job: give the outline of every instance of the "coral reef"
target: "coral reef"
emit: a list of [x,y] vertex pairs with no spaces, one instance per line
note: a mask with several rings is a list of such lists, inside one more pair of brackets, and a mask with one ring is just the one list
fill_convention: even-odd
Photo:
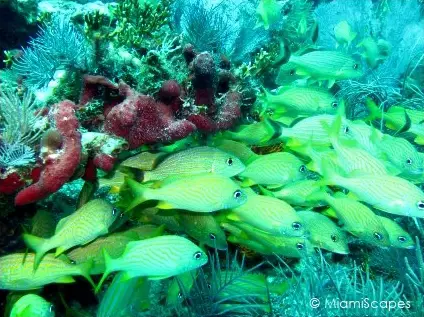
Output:
[[[45,140],[46,147],[41,149],[43,156],[44,166],[38,181],[18,193],[15,199],[15,205],[23,205],[35,202],[46,197],[55,192],[72,177],[80,162],[81,156],[81,135],[78,130],[79,124],[75,114],[75,105],[69,101],[63,101],[52,108],[50,115],[52,116],[58,134],[55,133],[55,141]],[[49,139],[48,135],[45,139]]]

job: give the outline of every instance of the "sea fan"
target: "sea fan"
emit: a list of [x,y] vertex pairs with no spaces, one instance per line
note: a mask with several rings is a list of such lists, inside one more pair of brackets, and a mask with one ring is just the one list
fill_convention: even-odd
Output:
[[35,161],[35,153],[29,146],[22,144],[17,143],[13,144],[3,143],[5,144],[0,145],[0,167],[12,167],[25,166]]
[[190,1],[177,0],[174,6],[173,22],[176,29],[183,34],[186,41],[194,45],[197,50],[225,54],[231,57],[235,61],[242,61],[253,51],[268,39],[269,33],[262,29],[253,29],[252,25],[256,23],[255,11],[258,0],[241,0],[221,1],[215,4],[207,0],[188,0]]
[[25,93],[22,98],[16,93],[9,89],[10,90],[0,91],[0,111],[1,119],[0,123],[2,127],[2,138],[4,142],[11,144],[22,143],[20,144],[32,145],[39,140],[42,132],[44,119],[37,110],[37,105],[34,100],[34,96],[29,92]]
[[347,21],[354,31],[358,33],[357,38],[358,40],[377,33],[379,28],[377,21],[374,19],[373,6],[372,0],[365,0],[361,1],[351,0],[336,0],[328,3],[323,2],[318,5],[314,12],[315,18],[319,26],[319,34],[317,42],[317,45],[327,49],[334,49],[337,43],[334,37],[334,28],[340,21]]
[[[223,269],[217,250],[215,254],[209,256],[210,262],[209,267],[200,269],[197,278],[194,278],[194,283],[191,290],[186,290],[182,284],[180,284],[181,291],[189,310],[188,316],[204,317],[209,316],[259,316],[265,307],[270,311],[270,300],[263,302],[258,299],[257,294],[248,294],[244,293],[236,294],[231,293],[231,295],[226,294],[227,289],[235,284],[246,275],[253,272],[259,268],[263,263],[261,263],[249,269],[245,269],[244,255],[239,263],[237,251],[232,259],[228,251],[226,253],[225,264]],[[181,308],[177,307],[177,313],[182,312]]]
[[[382,278],[372,278],[368,267],[364,270],[353,262],[353,267],[349,267],[338,264],[334,265],[328,264],[321,253],[319,256],[304,258],[298,266],[298,272],[289,267],[287,263],[280,259],[281,266],[277,269],[284,279],[291,279],[291,287],[282,298],[279,298],[273,309],[276,315],[289,316],[330,317],[343,316],[408,316],[408,310],[396,307],[389,311],[383,307],[372,307],[362,303],[375,301],[379,303],[386,301],[407,301],[403,294],[403,287],[400,282],[387,281]],[[351,305],[348,310],[344,305]]]
[[90,54],[90,48],[87,43],[84,36],[70,21],[69,17],[61,15],[57,15],[52,18],[51,22],[43,24],[40,28],[36,38],[31,41],[29,48],[23,48],[23,56],[14,64],[13,69],[25,78],[25,83],[30,87],[34,89],[46,86],[53,78],[56,70],[60,67],[72,67],[82,69],[87,67]]

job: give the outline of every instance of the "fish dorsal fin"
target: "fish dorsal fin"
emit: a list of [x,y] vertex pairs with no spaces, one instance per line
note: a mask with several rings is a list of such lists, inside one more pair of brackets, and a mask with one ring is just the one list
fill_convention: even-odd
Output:
[[396,132],[397,133],[403,133],[408,131],[411,127],[411,120],[408,114],[404,108],[405,122],[404,126],[401,129]]

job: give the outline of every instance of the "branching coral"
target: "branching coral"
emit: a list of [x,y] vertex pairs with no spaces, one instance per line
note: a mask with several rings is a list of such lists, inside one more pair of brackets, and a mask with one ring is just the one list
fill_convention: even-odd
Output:
[[120,45],[139,49],[145,47],[147,39],[156,39],[163,35],[162,32],[162,27],[168,24],[170,2],[169,0],[161,1],[156,4],[152,4],[150,1],[129,0],[120,1],[116,8],[113,8],[112,14],[115,19],[116,17],[116,26],[114,31],[108,36],[111,40],[115,41]]

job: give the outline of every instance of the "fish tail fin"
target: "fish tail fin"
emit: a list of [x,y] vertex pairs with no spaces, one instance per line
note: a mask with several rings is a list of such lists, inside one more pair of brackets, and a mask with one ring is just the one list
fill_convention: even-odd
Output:
[[278,67],[282,65],[287,63],[290,59],[291,55],[290,47],[289,46],[289,42],[284,38],[282,43],[280,43],[280,52],[278,56],[273,64],[273,67]]
[[274,193],[271,191],[265,188],[264,186],[258,185],[260,190],[263,195],[271,197],[275,197]]
[[45,254],[50,248],[48,247],[46,243],[47,239],[42,238],[29,234],[23,234],[23,239],[25,243],[28,247],[29,248],[35,251],[34,268],[34,269],[38,269],[37,268]]
[[150,189],[134,180],[127,177],[125,179],[125,183],[130,189],[134,197],[134,198],[130,203],[126,210],[127,211],[131,210],[132,209],[149,199],[147,198],[146,197],[146,192]]
[[364,117],[364,121],[374,121],[374,120],[383,118],[383,113],[376,104],[371,98],[367,98],[365,104],[368,109],[369,113],[369,114],[365,119]]
[[97,294],[101,288],[101,287],[108,276],[113,270],[113,261],[114,261],[107,252],[105,248],[102,249],[104,250],[102,250],[105,262],[105,270],[103,274],[101,279],[95,289],[95,293]]
[[339,115],[337,115],[334,120],[331,126],[326,122],[322,122],[322,125],[328,134],[329,137],[332,142],[333,143],[338,141],[341,127],[342,125],[342,117]]
[[94,263],[91,259],[90,261],[84,262],[77,266],[79,266],[80,274],[90,283],[93,288],[97,287],[96,286],[90,275],[90,273]]
[[336,185],[336,184],[341,176],[339,175],[332,169],[330,164],[326,161],[325,160],[322,164],[322,173],[323,179],[317,181],[317,185],[321,186],[328,185]]
[[315,192],[307,196],[306,199],[308,201],[322,201],[327,202],[328,199],[330,195],[327,192],[323,191],[317,191],[319,192]]
[[265,127],[267,136],[261,140],[261,144],[272,140],[277,139],[282,135],[283,131],[283,124],[280,123],[276,121],[267,118],[264,119]]

